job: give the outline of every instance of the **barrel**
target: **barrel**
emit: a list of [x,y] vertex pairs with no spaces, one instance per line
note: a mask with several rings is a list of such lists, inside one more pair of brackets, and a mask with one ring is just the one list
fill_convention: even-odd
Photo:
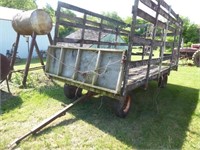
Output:
[[31,10],[22,12],[17,14],[13,17],[12,24],[13,27],[16,32],[22,35],[32,35],[33,31],[34,32],[38,35],[44,35],[50,33],[50,32],[52,28],[52,20],[48,13],[41,9],[37,9],[35,10]]

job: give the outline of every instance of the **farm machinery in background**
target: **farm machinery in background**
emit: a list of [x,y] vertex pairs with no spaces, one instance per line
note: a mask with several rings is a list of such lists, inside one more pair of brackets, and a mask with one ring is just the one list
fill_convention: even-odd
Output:
[[195,66],[200,67],[200,43],[196,44],[192,44],[191,47],[184,47],[180,49],[180,58],[183,59],[183,58],[192,59]]

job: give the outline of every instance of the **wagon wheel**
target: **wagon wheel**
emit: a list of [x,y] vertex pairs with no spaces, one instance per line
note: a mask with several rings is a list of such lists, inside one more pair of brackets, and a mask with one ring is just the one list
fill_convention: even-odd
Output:
[[158,87],[163,88],[165,88],[167,84],[168,79],[168,75],[163,75],[162,77],[161,75],[158,81]]
[[131,96],[128,95],[124,97],[123,100],[118,101],[116,105],[115,106],[115,112],[117,116],[121,118],[125,118],[129,112],[131,105]]
[[194,65],[197,65],[195,66],[200,67],[200,50],[196,51],[193,55],[192,58]]
[[67,98],[72,99],[73,99],[73,100],[78,98],[82,96],[82,89],[80,88],[78,88],[75,86],[64,84],[64,93]]

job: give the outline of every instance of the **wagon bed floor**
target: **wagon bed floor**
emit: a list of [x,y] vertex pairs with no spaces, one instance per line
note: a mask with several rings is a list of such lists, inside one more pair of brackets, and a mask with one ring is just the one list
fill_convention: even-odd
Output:
[[[146,79],[147,67],[148,66],[139,66],[141,67],[131,68],[129,70],[129,75],[128,82],[128,86],[138,87],[139,85],[143,84]],[[155,79],[159,73],[159,66],[157,65],[153,65],[150,67],[149,78],[151,79]],[[161,69],[161,73],[162,73],[168,70],[169,68],[169,66],[162,66]]]

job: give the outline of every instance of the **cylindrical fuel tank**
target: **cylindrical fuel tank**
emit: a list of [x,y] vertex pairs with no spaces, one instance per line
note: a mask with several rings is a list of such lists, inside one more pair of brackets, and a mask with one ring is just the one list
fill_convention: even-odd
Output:
[[39,35],[44,35],[50,33],[50,32],[52,28],[52,20],[48,13],[41,9],[37,9],[35,10],[26,11],[16,14],[18,15],[15,15],[12,21],[12,25],[15,31],[20,34],[23,35],[32,35],[33,31],[34,32]]

